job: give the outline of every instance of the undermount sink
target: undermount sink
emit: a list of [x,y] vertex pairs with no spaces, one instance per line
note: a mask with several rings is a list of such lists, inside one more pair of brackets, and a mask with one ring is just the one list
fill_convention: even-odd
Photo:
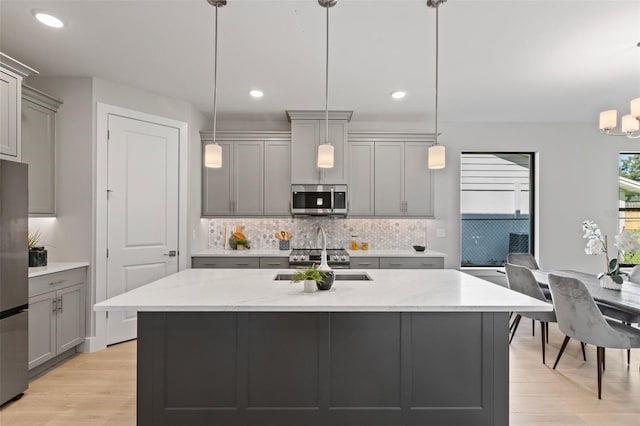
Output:
[[[373,281],[373,279],[366,273],[335,273],[334,281]],[[290,281],[294,275],[294,273],[280,273],[275,276],[273,280],[280,281]]]

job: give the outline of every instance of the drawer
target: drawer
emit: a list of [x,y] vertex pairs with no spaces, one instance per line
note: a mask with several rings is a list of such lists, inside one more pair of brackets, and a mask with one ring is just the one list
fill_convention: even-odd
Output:
[[289,269],[289,262],[287,257],[261,257],[259,263],[261,269]]
[[391,257],[389,258],[380,258],[380,269],[444,269],[444,258],[413,258]]
[[31,297],[79,284],[85,283],[86,281],[87,268],[85,267],[38,276],[29,279],[29,297]]
[[380,269],[380,258],[376,257],[350,257],[350,269]]
[[259,257],[192,257],[192,268],[237,268],[258,269],[260,266]]

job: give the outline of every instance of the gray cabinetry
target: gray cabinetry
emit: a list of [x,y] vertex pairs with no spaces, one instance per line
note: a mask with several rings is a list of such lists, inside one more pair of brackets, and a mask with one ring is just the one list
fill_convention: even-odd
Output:
[[86,268],[80,268],[67,271],[45,275],[29,279],[29,369],[36,367],[73,348],[83,342],[85,337],[86,285]]
[[33,216],[55,216],[55,150],[56,128],[56,113],[62,102],[49,96],[44,93],[25,85],[22,92],[22,162],[29,164],[29,214]]
[[[222,148],[222,167],[215,169],[202,166],[202,217],[226,216],[290,216],[290,144],[289,135],[282,132],[222,132],[218,136],[218,142]],[[212,140],[211,132],[201,132],[203,154],[205,146]]]
[[353,142],[349,144],[348,156],[349,162],[348,172],[349,176],[348,188],[349,200],[349,216],[374,216],[374,204],[374,142]]
[[260,266],[260,262],[258,257],[241,257],[220,256],[216,257],[192,257],[192,268],[235,268],[258,269]]
[[375,216],[381,216],[400,217],[404,216],[415,217],[433,217],[431,173],[427,166],[427,160],[428,144],[420,142],[375,142],[375,167],[374,171],[375,197]]
[[380,269],[444,269],[444,258],[440,258],[432,257],[434,258],[424,257],[409,258],[395,257],[382,257],[379,259],[380,265]]
[[261,257],[259,262],[261,269],[285,269],[289,268],[289,264],[288,257]]
[[286,216],[290,215],[291,182],[291,146],[290,141],[266,141],[264,144],[264,216]]
[[22,82],[22,77],[10,71],[0,67],[0,100],[1,104],[0,111],[0,159],[19,161],[20,157],[19,143],[20,139],[20,89]]
[[334,167],[330,169],[318,169],[317,164],[317,147],[325,141],[326,126],[323,111],[287,111],[288,118],[291,122],[291,184],[347,184],[347,172],[348,156],[346,147],[348,123],[351,118],[352,112],[329,112],[329,141],[334,148]]
[[379,269],[380,266],[378,257],[350,257],[350,269]]

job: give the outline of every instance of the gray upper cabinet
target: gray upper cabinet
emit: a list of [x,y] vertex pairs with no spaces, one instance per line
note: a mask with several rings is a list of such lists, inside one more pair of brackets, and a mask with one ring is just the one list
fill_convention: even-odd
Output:
[[326,128],[324,111],[287,111],[287,115],[291,123],[291,184],[347,184],[347,139],[348,123],[352,116],[352,111],[335,111],[329,113],[329,141],[334,147],[334,167],[330,169],[318,169],[317,164],[317,147],[325,141]]
[[[290,180],[290,137],[288,133],[280,132],[220,132],[217,139],[222,148],[223,156],[221,168],[215,169],[202,166],[202,217],[223,216],[289,216]],[[211,140],[211,132],[202,131],[203,156],[205,147]]]
[[233,214],[243,216],[258,216],[263,214],[263,148],[264,146],[262,141],[250,141],[248,142],[234,142],[234,151],[233,155],[234,167],[233,179],[234,185],[234,196],[232,202]]
[[264,216],[286,216],[290,215],[290,202],[291,192],[290,188],[291,180],[291,146],[290,141],[266,141],[264,145]]
[[62,102],[44,93],[25,85],[22,92],[22,162],[29,164],[29,215],[34,216],[55,216],[55,151],[56,129],[56,113]]
[[349,201],[349,216],[374,216],[374,211],[374,142],[353,142],[349,144],[349,153],[348,151],[349,165],[348,169],[349,177],[348,187]]
[[[208,168],[202,165],[202,216],[225,216],[232,215],[233,209],[232,202],[233,186],[232,181],[234,161],[233,156],[233,146],[231,142],[218,142],[222,148],[222,168]],[[203,159],[204,157],[205,144],[209,142],[204,142],[202,148]]]
[[406,142],[404,146],[405,150],[404,163],[404,178],[405,216],[417,217],[433,216],[432,189],[432,174],[428,167],[428,151],[429,145],[418,142]]
[[22,157],[21,136],[22,83],[24,78],[32,74],[38,72],[33,69],[6,55],[0,52],[0,159],[12,161],[20,162]]

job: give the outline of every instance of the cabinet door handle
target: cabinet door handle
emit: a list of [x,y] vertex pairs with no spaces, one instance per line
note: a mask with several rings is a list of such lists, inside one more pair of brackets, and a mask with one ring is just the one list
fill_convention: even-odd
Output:
[[267,263],[267,266],[279,266],[282,264],[278,263]]
[[369,266],[372,264],[370,263],[359,263],[355,266]]
[[57,311],[57,305],[58,299],[53,299],[52,302],[52,307],[53,305],[52,312],[55,314]]
[[218,265],[215,263],[204,263],[201,265],[208,266],[214,266],[214,267]]
[[58,312],[61,313],[63,312],[63,306],[62,297],[59,297],[58,300]]
[[408,213],[408,201],[405,201],[405,213]]
[[68,280],[61,280],[57,281],[54,281],[49,283],[49,285],[56,285],[61,284],[67,281]]
[[249,266],[249,263],[236,263],[235,266]]

